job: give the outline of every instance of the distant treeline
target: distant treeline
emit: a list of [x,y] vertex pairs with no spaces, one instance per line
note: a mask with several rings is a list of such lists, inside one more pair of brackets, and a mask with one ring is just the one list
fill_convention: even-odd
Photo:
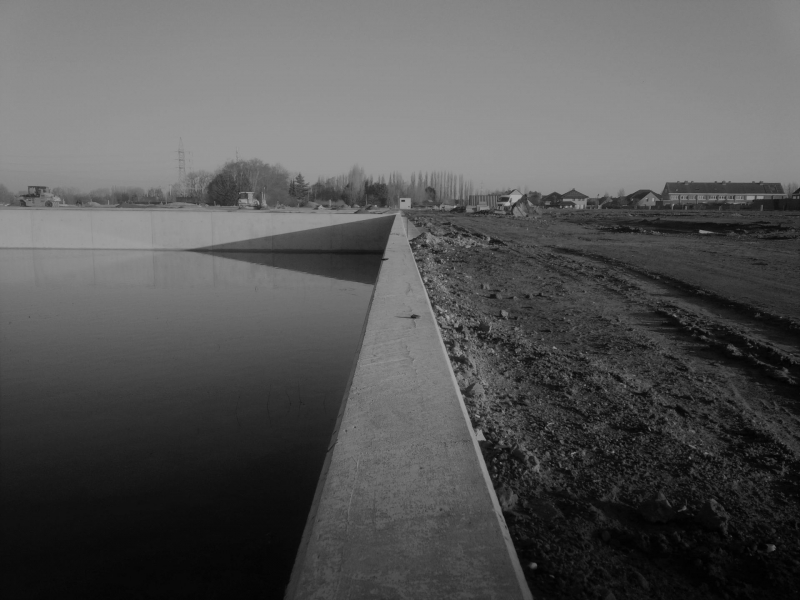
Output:
[[311,202],[324,203],[333,202],[354,205],[375,204],[381,206],[397,206],[399,198],[407,197],[417,204],[425,202],[464,198],[474,192],[473,183],[462,176],[447,172],[424,172],[412,173],[409,182],[398,172],[391,172],[388,177],[367,175],[361,166],[355,165],[346,173],[327,178],[321,177],[314,183],[308,186],[301,172],[294,176],[279,165],[270,165],[257,159],[229,161],[214,173],[199,171],[187,174],[186,181],[173,186],[173,196],[197,199],[202,202],[219,205],[235,205],[239,192],[247,191],[254,192],[259,198],[263,196],[269,205],[297,206]]
[[[125,186],[116,186],[94,189],[87,193],[73,187],[55,187],[51,190],[69,204],[82,204],[97,202],[102,204],[149,203],[184,201],[226,206],[236,205],[240,192],[254,192],[257,198],[265,198],[269,205],[297,206],[312,202],[354,205],[375,204],[379,206],[398,206],[399,198],[410,198],[413,205],[463,200],[477,193],[474,183],[462,175],[447,171],[424,171],[412,172],[408,180],[398,171],[376,177],[365,173],[364,169],[356,164],[346,173],[330,177],[319,177],[315,183],[309,185],[300,173],[291,173],[279,164],[269,164],[257,159],[229,161],[214,171],[201,170],[189,172],[183,180],[172,185],[168,189]],[[0,204],[13,203],[17,197],[0,184]],[[487,191],[480,193],[499,194],[506,190]]]

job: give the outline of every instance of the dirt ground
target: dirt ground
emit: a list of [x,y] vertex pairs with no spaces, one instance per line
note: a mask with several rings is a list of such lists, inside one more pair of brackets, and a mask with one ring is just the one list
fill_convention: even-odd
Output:
[[421,212],[408,215],[423,232],[412,244],[466,403],[518,553],[534,598],[638,599],[643,598],[800,598],[800,214],[591,211],[550,211],[526,218]]

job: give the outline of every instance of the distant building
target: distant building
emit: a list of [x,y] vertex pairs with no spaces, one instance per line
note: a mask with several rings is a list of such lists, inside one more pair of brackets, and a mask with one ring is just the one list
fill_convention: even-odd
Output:
[[565,208],[586,209],[587,203],[589,197],[579,192],[573,188],[573,189],[561,196],[561,206]]
[[411,198],[400,198],[399,201],[399,208],[402,209],[411,209]]
[[640,208],[643,207],[652,207],[656,206],[656,203],[661,200],[660,196],[651,190],[647,189],[641,189],[625,197],[627,206]]
[[737,204],[746,204],[761,200],[786,199],[782,184],[776,183],[754,182],[750,183],[720,182],[684,182],[667,182],[661,194],[661,202],[665,205]]
[[792,199],[796,200],[800,200],[800,188],[797,189],[797,190],[793,192],[792,197]]
[[556,192],[552,193],[542,197],[540,203],[541,206],[552,207],[557,207],[561,205],[562,195]]

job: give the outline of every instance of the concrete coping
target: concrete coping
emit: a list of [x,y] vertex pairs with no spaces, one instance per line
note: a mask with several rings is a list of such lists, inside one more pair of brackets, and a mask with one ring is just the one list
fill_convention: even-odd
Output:
[[526,599],[531,598],[457,384],[431,306],[410,249],[402,216],[393,223],[364,331],[363,342],[331,442],[285,598],[290,599],[381,598],[467,598]]

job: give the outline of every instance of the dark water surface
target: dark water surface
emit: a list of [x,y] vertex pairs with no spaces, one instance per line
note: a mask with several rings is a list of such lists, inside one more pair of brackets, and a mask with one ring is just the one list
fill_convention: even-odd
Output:
[[179,252],[0,250],[0,572],[2,597],[82,598],[97,597],[152,598],[280,597],[287,582],[338,411],[354,363],[381,256],[211,254]]

